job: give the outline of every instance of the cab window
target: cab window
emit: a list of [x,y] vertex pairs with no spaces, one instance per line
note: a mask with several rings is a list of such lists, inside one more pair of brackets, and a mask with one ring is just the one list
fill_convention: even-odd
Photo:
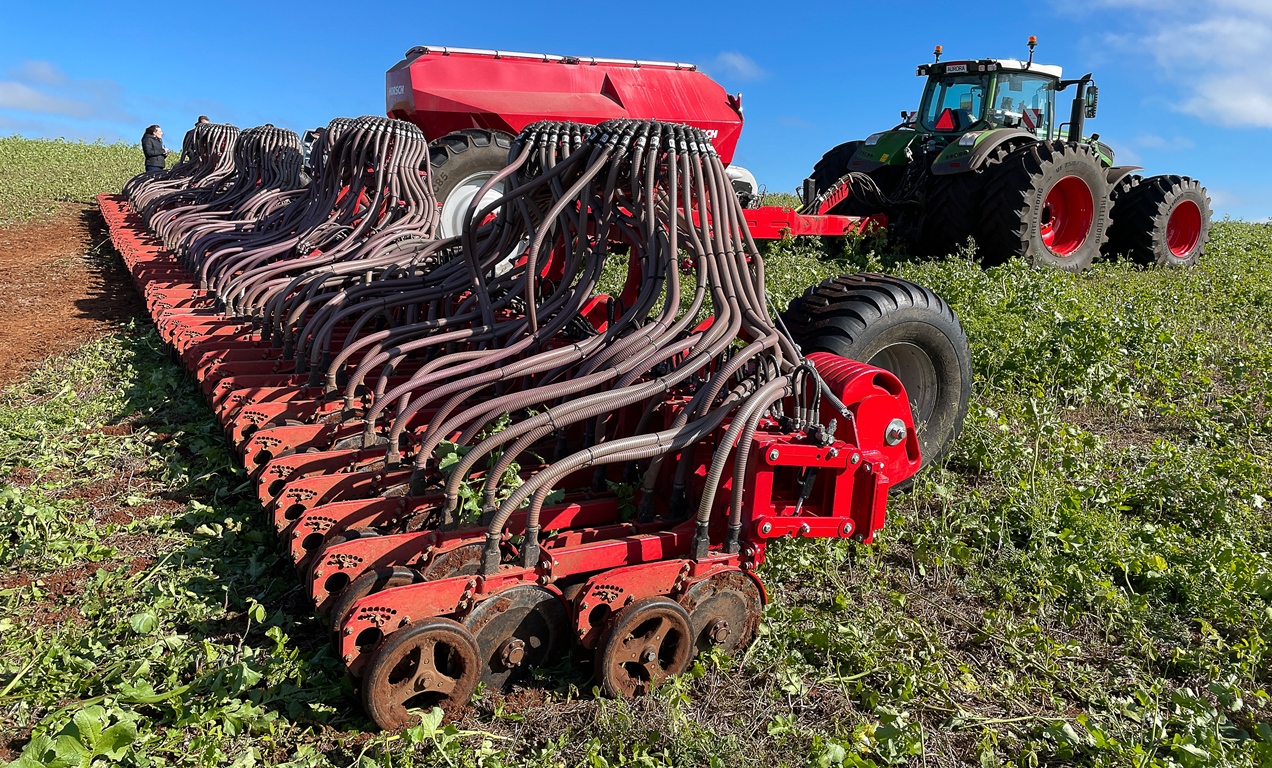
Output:
[[1000,73],[998,79],[994,102],[988,118],[991,123],[998,126],[1015,127],[1030,131],[1043,138],[1049,138],[1053,120],[1055,79],[1024,73]]
[[981,75],[949,75],[930,80],[921,110],[920,121],[923,128],[928,131],[946,133],[966,131],[984,118],[985,99],[988,91],[988,77]]

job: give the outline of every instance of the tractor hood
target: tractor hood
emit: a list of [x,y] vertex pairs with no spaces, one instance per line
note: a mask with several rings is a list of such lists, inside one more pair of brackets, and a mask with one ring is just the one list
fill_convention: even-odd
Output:
[[867,173],[886,165],[906,165],[910,159],[905,150],[919,138],[919,134],[910,129],[898,129],[874,134],[868,137],[849,162],[848,170]]

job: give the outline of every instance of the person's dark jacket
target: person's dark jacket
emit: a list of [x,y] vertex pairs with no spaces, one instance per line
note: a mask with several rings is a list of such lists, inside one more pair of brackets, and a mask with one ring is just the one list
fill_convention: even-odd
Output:
[[163,144],[161,139],[151,134],[147,134],[143,136],[141,143],[145,159],[146,166],[151,167],[155,166],[162,167],[166,164],[166,155]]

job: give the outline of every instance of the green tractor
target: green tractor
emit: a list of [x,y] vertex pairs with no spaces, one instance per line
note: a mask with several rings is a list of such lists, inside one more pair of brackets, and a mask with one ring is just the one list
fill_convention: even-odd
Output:
[[[803,186],[803,212],[887,216],[890,231],[920,253],[946,255],[971,237],[977,241],[979,258],[989,266],[1019,255],[1039,265],[1074,271],[1086,269],[1098,255],[1125,256],[1147,265],[1188,266],[1195,264],[1207,244],[1211,214],[1206,190],[1194,179],[1175,175],[1143,177],[1136,166],[1116,166],[1112,149],[1084,131],[1084,121],[1097,115],[1098,90],[1090,75],[1065,81],[1060,67],[1033,63],[1036,38],[1029,38],[1029,60],[999,59],[941,62],[941,47],[937,45],[935,62],[918,66],[917,74],[928,78],[918,112],[902,113],[902,123],[895,128],[837,146],[823,156]],[[1074,93],[1068,122],[1058,122],[1056,94],[1072,88]]]

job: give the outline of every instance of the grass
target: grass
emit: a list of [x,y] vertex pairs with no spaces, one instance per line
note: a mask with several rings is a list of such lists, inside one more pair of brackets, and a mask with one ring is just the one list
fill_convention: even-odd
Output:
[[466,721],[442,728],[432,721],[397,735],[373,734],[297,585],[203,401],[142,321],[44,366],[0,397],[0,742],[21,765],[557,766],[922,765],[1260,766],[1272,764],[1269,643],[1272,621],[1272,226],[1222,221],[1200,266],[1188,271],[1143,270],[1124,264],[1102,264],[1082,275],[1035,271],[1017,262],[984,271],[964,254],[935,263],[912,263],[877,241],[777,243],[767,255],[772,294],[779,303],[826,275],[862,268],[885,269],[932,286],[955,307],[973,345],[975,385],[971,412],[953,456],[893,501],[879,543],[781,542],[761,572],[771,596],[759,641],[739,659],[711,656],[649,698],[629,703],[601,699],[569,663],[517,697],[480,697]]

